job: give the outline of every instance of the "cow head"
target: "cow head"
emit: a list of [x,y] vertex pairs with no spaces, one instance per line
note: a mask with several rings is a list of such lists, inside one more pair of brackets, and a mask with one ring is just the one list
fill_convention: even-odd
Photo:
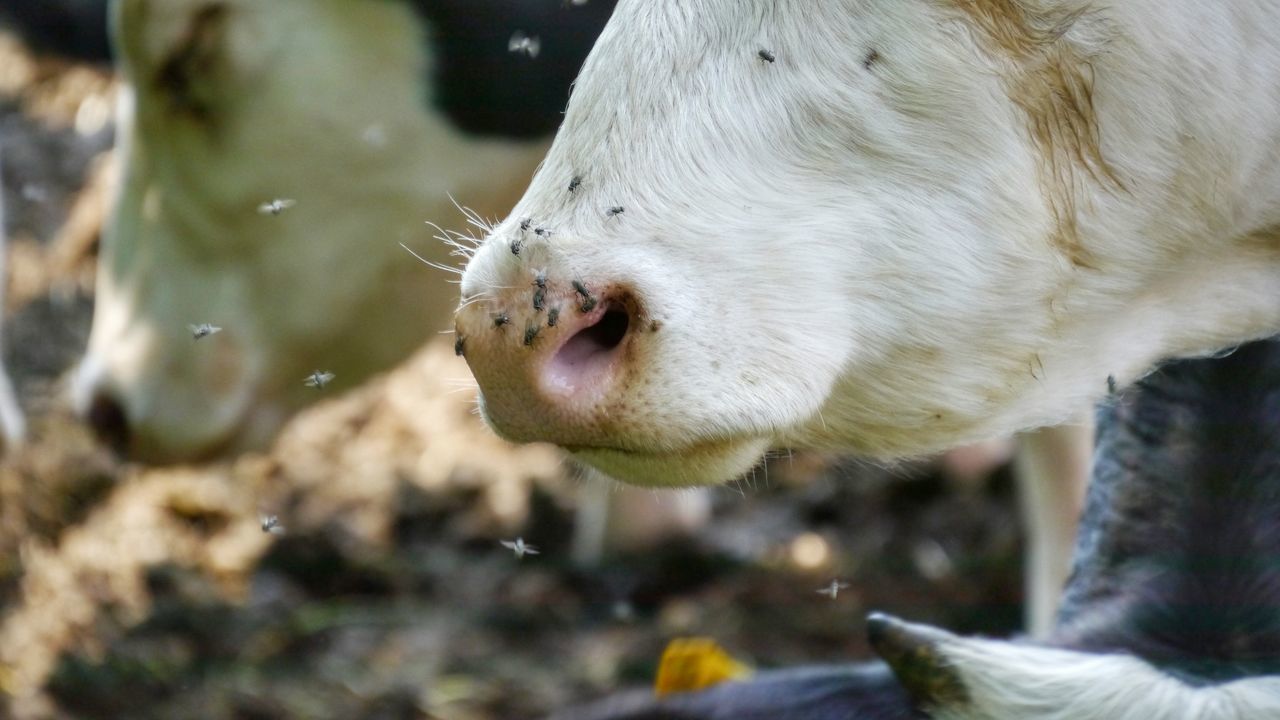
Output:
[[[461,126],[441,108],[438,70],[450,59],[437,52],[450,29],[430,24],[407,2],[331,0],[123,0],[114,8],[114,42],[126,87],[121,102],[118,151],[122,166],[110,226],[105,230],[90,345],[76,381],[77,402],[98,427],[124,444],[135,457],[154,460],[184,459],[261,444],[297,408],[318,394],[302,380],[316,369],[334,373],[338,389],[392,365],[445,325],[454,292],[444,276],[411,259],[401,242],[435,262],[453,262],[426,220],[454,229],[464,224],[450,197],[490,217],[507,210],[546,146],[542,140],[502,138]],[[223,330],[196,342],[187,326],[208,322]]]
[[[1106,392],[1108,376],[1126,383],[1164,355],[1198,352],[1280,328],[1280,234],[1265,230],[1280,204],[1275,187],[1250,186],[1231,166],[1242,135],[1263,141],[1255,124],[1228,125],[1204,109],[1221,106],[1223,86],[1186,77],[1180,60],[1198,34],[1169,37],[1136,11],[1067,0],[819,1],[802,5],[750,0],[711,0],[690,5],[623,0],[585,64],[554,145],[523,199],[467,266],[457,324],[489,424],[511,440],[556,442],[615,477],[645,484],[719,483],[744,471],[769,447],[832,447],[884,458],[918,454],[1070,418]],[[1182,33],[1188,20],[1165,13],[1160,21]],[[1262,72],[1266,63],[1242,54],[1239,59]],[[1237,76],[1224,62],[1221,82]]]

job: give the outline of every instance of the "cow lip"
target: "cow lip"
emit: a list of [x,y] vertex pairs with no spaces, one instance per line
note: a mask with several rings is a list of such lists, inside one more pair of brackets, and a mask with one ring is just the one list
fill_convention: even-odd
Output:
[[583,443],[567,444],[560,446],[569,452],[604,451],[639,457],[669,457],[682,455],[708,448],[722,447],[737,443],[752,440],[752,436],[742,436],[697,440],[676,448],[656,450],[599,443]]
[[770,445],[766,437],[741,436],[698,441],[678,449],[658,452],[591,445],[563,446],[584,462],[595,467],[615,479],[635,485],[680,487],[723,484],[747,472],[759,461]]

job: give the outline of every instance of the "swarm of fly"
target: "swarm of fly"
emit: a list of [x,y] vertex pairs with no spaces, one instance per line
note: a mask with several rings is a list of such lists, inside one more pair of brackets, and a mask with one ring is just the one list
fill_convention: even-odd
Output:
[[587,287],[580,280],[573,280],[572,285],[576,293],[583,298],[580,307],[580,311],[584,313],[590,312],[597,304],[597,300],[590,293]]

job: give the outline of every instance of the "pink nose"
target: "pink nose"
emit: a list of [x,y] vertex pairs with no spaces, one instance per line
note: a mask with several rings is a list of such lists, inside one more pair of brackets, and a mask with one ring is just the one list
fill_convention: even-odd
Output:
[[540,272],[527,286],[502,289],[461,309],[457,317],[455,349],[465,357],[481,388],[485,415],[498,432],[515,441],[546,441],[570,447],[599,445],[614,432],[617,420],[625,413],[625,396],[639,357],[639,305],[632,293],[617,287],[590,284],[580,280],[550,278]]

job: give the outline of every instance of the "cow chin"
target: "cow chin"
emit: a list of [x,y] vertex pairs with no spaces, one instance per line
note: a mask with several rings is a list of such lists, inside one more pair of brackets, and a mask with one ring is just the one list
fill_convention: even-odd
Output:
[[129,460],[154,465],[169,465],[177,463],[215,461],[234,457],[243,453],[267,450],[290,413],[280,404],[262,402],[246,408],[234,415],[231,421],[221,420],[217,425],[186,427],[180,432],[174,432],[174,423],[142,424],[126,450]]
[[685,487],[719,485],[730,481],[746,473],[754,466],[769,447],[769,441],[763,437],[707,441],[676,452],[660,453],[589,447],[568,448],[575,458],[624,483],[646,487]]

